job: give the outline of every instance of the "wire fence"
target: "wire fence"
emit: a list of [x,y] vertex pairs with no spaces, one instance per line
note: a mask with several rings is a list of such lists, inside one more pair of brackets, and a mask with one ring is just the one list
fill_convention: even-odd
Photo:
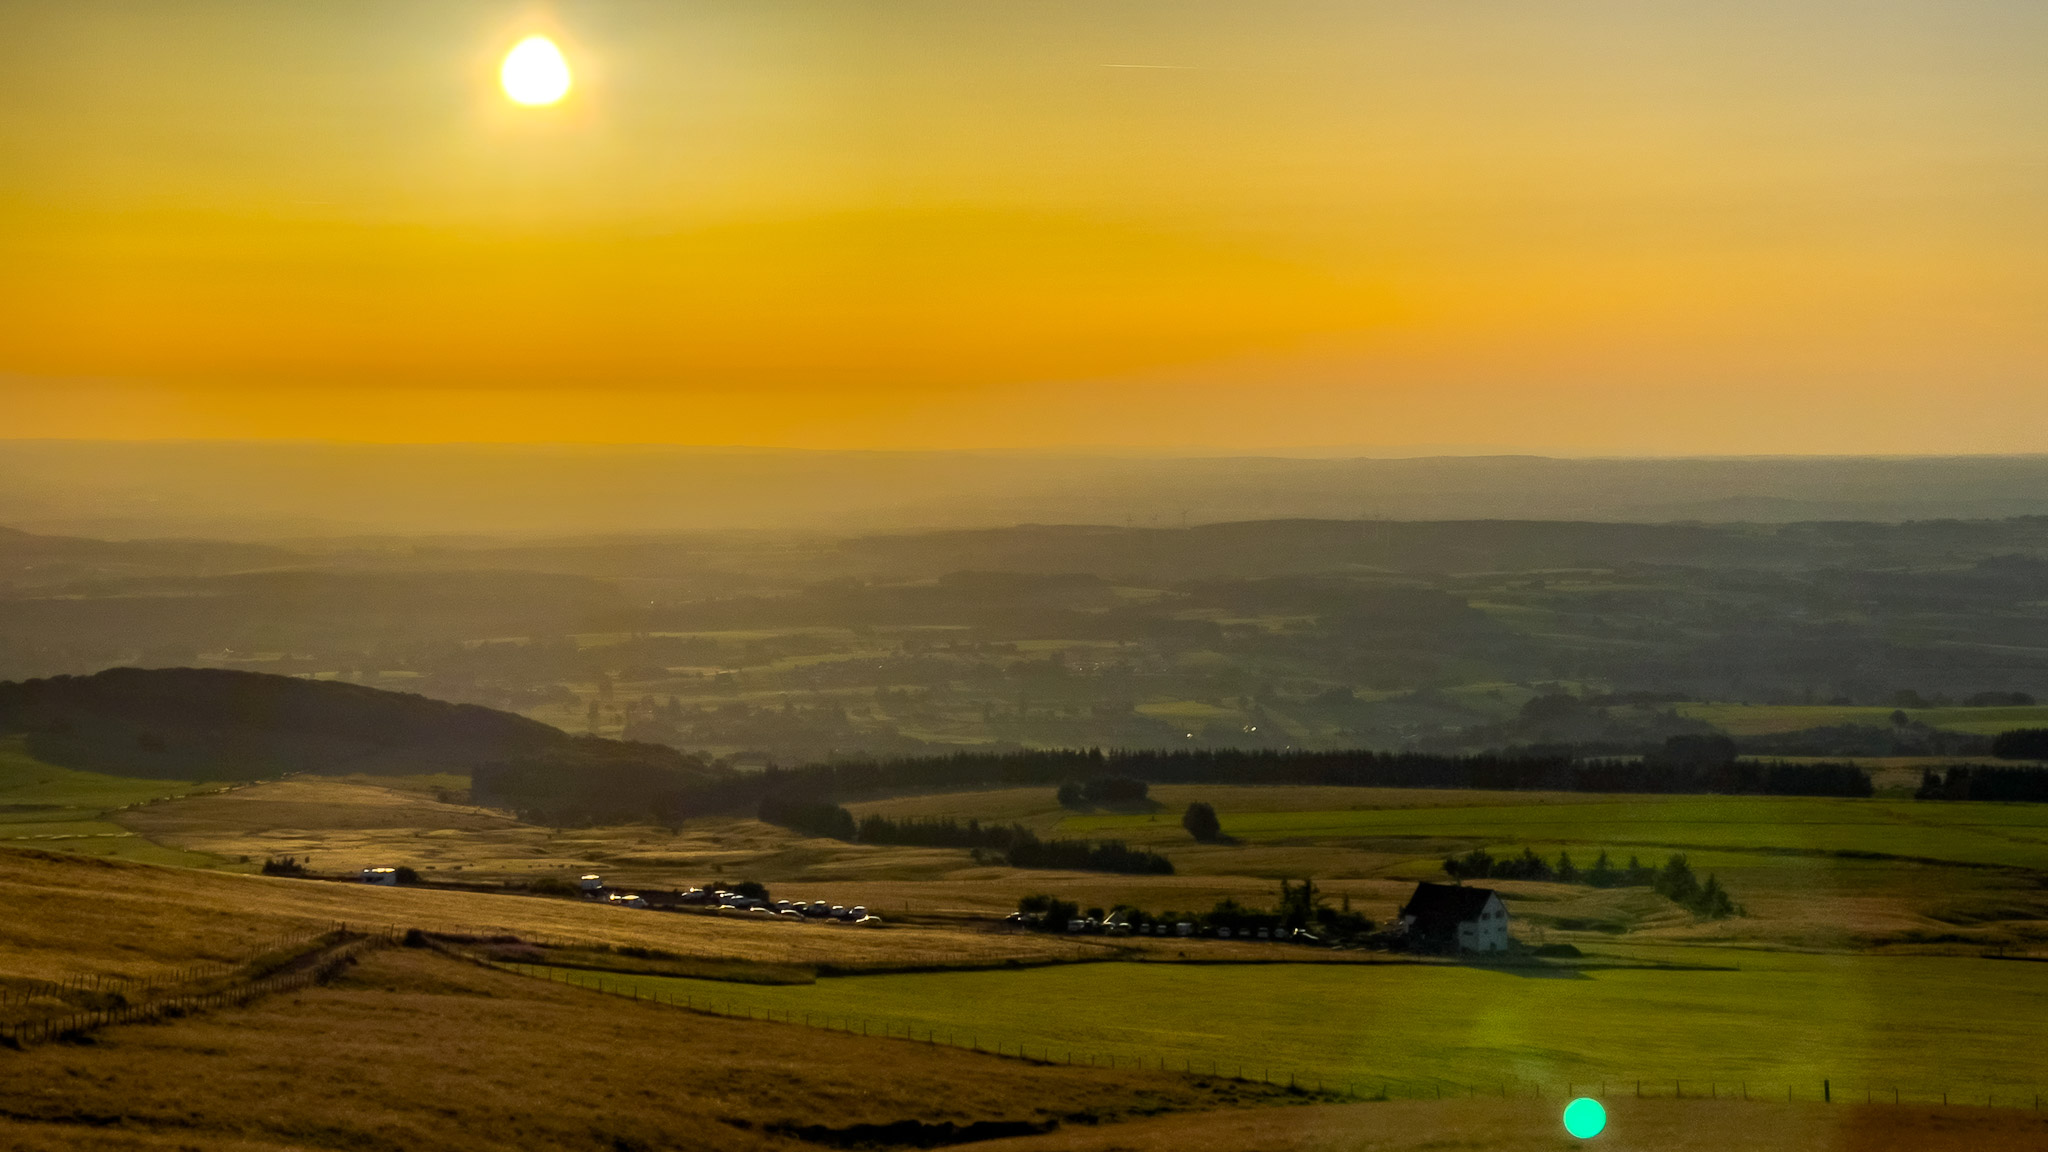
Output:
[[249,964],[265,956],[300,948],[335,931],[337,926],[310,928],[274,939],[236,960],[199,962],[145,977],[134,977],[96,973],[80,974],[53,981],[33,979],[0,986],[0,1008],[26,1005],[38,1000],[59,999],[84,993],[115,993],[125,996],[148,996],[167,989],[230,976]]
[[[391,945],[403,937],[395,927],[352,932],[345,924],[334,929],[300,938],[302,943],[321,942],[319,946],[289,959],[288,970],[252,976],[218,988],[179,991],[135,1001],[125,1000],[99,1007],[76,1009],[32,1020],[0,1026],[0,1044],[16,1049],[81,1035],[108,1026],[175,1018],[200,1012],[243,1005],[261,996],[297,990],[330,979],[363,951]],[[219,965],[209,963],[180,970],[211,974]],[[275,954],[275,947],[258,956]]]
[[1805,1083],[1669,1078],[1641,1078],[1548,1082],[1516,1078],[1485,1080],[1377,1076],[1355,1070],[1307,1069],[1184,1053],[1094,1050],[1045,1040],[1029,1042],[994,1036],[986,1044],[977,1031],[898,1020],[757,1006],[713,994],[642,987],[642,980],[556,966],[499,961],[488,964],[543,980],[637,1001],[730,1018],[759,1020],[960,1049],[1035,1063],[1178,1073],[1270,1085],[1306,1094],[1357,1101],[1409,1099],[1532,1099],[1565,1102],[1582,1095],[1598,1098],[1683,1099],[1756,1102],[1778,1100],[1797,1103],[1975,1106],[2041,1110],[2044,1091],[2029,1087],[1928,1086],[1870,1082],[1847,1085],[1828,1079]]

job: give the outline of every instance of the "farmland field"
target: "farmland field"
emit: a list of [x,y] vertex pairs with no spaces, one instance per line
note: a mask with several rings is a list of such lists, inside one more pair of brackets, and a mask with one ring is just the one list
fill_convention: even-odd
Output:
[[[1414,808],[1371,808],[1286,812],[1234,810],[1222,790],[1214,790],[1225,833],[1248,842],[1365,839],[1393,837],[1455,837],[1517,844],[1825,853],[1856,853],[2026,867],[2048,865],[2048,806],[2017,804],[1946,804],[1909,801],[1767,797],[1635,796],[1627,798],[1533,794],[1524,803]],[[1162,816],[1098,814],[1068,816],[1057,827],[1066,834],[1121,837],[1139,842],[1181,834],[1171,813]]]
[[1866,1087],[1927,1100],[1943,1092],[2031,1092],[2048,1084],[2048,1056],[2036,1042],[2048,1025],[2048,976],[2038,964],[1974,958],[1825,956],[1725,948],[1635,947],[1606,950],[1611,959],[1712,966],[1727,970],[1609,969],[1575,972],[1408,965],[1294,966],[1093,964],[1033,970],[848,977],[789,987],[745,987],[695,980],[606,976],[608,990],[689,997],[697,1005],[895,1034],[1065,1059],[1136,1061],[1249,1075],[1295,1075],[1408,1097],[1482,1085],[1562,1088],[1642,1080],[1659,1095],[1670,1095],[1674,1079],[1700,1094],[1747,1085],[1753,1094],[1817,1094],[1824,1078],[1860,1099]]

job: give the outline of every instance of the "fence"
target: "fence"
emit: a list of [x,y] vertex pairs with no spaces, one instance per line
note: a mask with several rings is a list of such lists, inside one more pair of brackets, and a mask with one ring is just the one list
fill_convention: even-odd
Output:
[[1709,1079],[1618,1079],[1549,1083],[1511,1078],[1485,1082],[1371,1075],[1352,1070],[1294,1069],[1183,1054],[1093,1051],[1049,1042],[1030,1044],[1000,1039],[985,1047],[976,1032],[843,1014],[818,1014],[741,1004],[729,998],[643,989],[637,978],[609,978],[586,970],[498,961],[490,965],[556,983],[690,1011],[740,1019],[761,1020],[955,1048],[1036,1063],[1184,1073],[1283,1087],[1294,1092],[1355,1101],[1479,1098],[1551,1100],[1561,1104],[1577,1096],[1754,1101],[1784,1100],[1827,1104],[1962,1105],[2041,1110],[2043,1091],[2035,1088],[1936,1087],[1868,1083],[1849,1087],[1826,1079],[1804,1085]]
[[86,992],[147,996],[161,990],[230,976],[253,961],[267,955],[299,947],[334,932],[336,927],[309,929],[281,937],[236,961],[211,961],[180,967],[167,974],[148,977],[130,977],[102,974],[83,974],[56,981],[31,980],[0,988],[0,1007],[28,1004],[39,999],[55,999]]
[[[293,958],[294,970],[246,980],[224,988],[184,992],[139,1002],[73,1011],[0,1028],[0,1043],[19,1048],[113,1025],[156,1020],[245,1004],[261,996],[300,989],[331,978],[344,965],[365,950],[390,945],[400,938],[396,929],[376,929],[367,934],[350,932],[345,924],[333,930],[305,937],[302,941],[337,937],[336,943]],[[219,965],[195,965],[189,971],[210,971]]]

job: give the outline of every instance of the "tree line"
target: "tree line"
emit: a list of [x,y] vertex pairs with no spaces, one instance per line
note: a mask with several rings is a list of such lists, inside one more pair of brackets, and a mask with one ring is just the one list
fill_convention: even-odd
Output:
[[1132,929],[1172,932],[1178,924],[1187,923],[1194,932],[1209,935],[1226,928],[1234,938],[1254,937],[1258,930],[1266,930],[1270,938],[1289,938],[1297,930],[1309,932],[1320,942],[1362,939],[1375,931],[1373,920],[1352,910],[1348,894],[1335,907],[1309,877],[1297,883],[1282,878],[1277,905],[1269,908],[1245,904],[1227,897],[1217,901],[1208,912],[1167,910],[1153,913],[1132,904],[1119,904],[1107,910],[1101,907],[1082,908],[1078,903],[1045,894],[1029,895],[1019,900],[1018,910],[1027,925],[1045,932],[1065,932],[1074,920],[1093,920],[1099,925],[1122,924]]
[[1991,767],[1978,765],[1925,771],[1915,798],[1923,800],[2034,802],[2048,802],[2048,769]]
[[473,793],[480,802],[511,808],[534,822],[558,825],[649,820],[672,826],[695,816],[752,813],[769,797],[798,797],[838,803],[853,798],[989,787],[1056,787],[1073,781],[1116,780],[1155,784],[1321,785],[1480,790],[1869,796],[1872,786],[1865,772],[1851,764],[1736,761],[1727,741],[1676,739],[1659,755],[1638,760],[1589,760],[1534,750],[1462,756],[1401,752],[1223,749],[1189,750],[1039,750],[956,753],[948,756],[845,760],[745,773],[693,764],[688,769],[639,757],[642,746],[586,740],[538,757],[481,765],[472,771]]
[[874,814],[857,819],[845,808],[832,803],[772,797],[763,801],[757,811],[760,819],[804,834],[859,843],[957,848],[998,853],[1011,867],[1078,870],[1141,874],[1173,874],[1173,866],[1167,857],[1114,840],[1043,839],[1019,824],[984,824],[977,819],[931,818],[893,819]]
[[1616,866],[1602,849],[1592,865],[1583,871],[1576,866],[1568,851],[1561,851],[1554,865],[1525,846],[1520,856],[1495,857],[1483,849],[1443,860],[1443,870],[1454,879],[1499,879],[1532,880],[1585,885],[1597,888],[1649,887],[1705,919],[1720,919],[1744,913],[1712,874],[1703,882],[1696,877],[1683,854],[1672,854],[1661,868],[1648,867],[1632,854],[1626,866]]

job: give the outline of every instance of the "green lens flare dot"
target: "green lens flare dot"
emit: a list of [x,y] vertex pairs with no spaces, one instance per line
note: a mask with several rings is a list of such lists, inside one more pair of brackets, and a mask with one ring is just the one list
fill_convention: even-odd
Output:
[[1594,1099],[1581,1097],[1570,1102],[1563,1112],[1563,1122],[1566,1129],[1572,1136],[1582,1139],[1590,1139],[1603,1131],[1606,1124],[1606,1113],[1604,1107]]

